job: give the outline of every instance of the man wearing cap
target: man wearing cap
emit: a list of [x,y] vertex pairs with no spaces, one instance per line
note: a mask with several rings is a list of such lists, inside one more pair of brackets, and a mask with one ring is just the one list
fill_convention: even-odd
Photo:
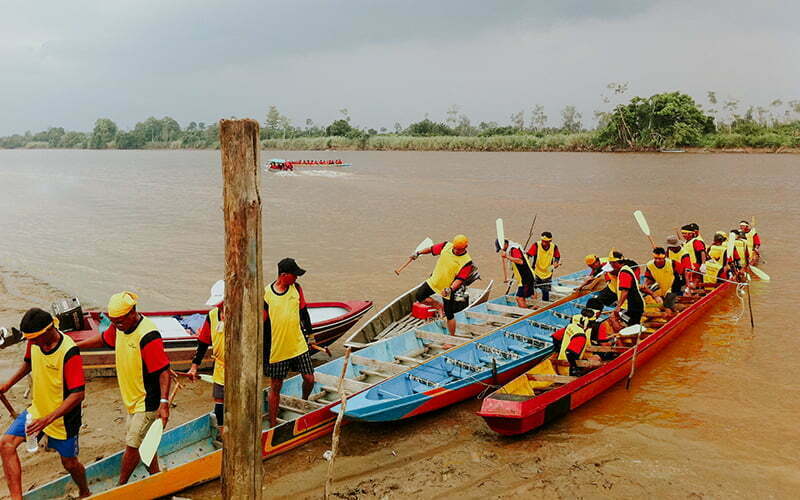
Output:
[[560,267],[560,252],[556,244],[552,243],[552,233],[546,231],[541,233],[541,237],[539,241],[533,243],[526,253],[530,258],[534,276],[535,288],[541,289],[542,295],[542,300],[546,302],[549,301],[549,295],[551,287],[551,282],[554,269]]
[[595,254],[590,254],[585,257],[584,262],[589,268],[587,277],[581,285],[577,287],[576,291],[582,291],[597,279],[604,271],[604,267],[608,262],[608,258],[601,258]]
[[[639,285],[638,276],[631,266],[635,266],[634,262],[624,258],[620,252],[612,251],[609,256],[609,260],[612,270],[609,274],[615,277],[617,298],[616,301],[616,307],[613,313],[615,320],[620,321],[625,326],[629,326],[639,324],[644,311],[644,300]],[[622,328],[615,328],[616,331]]]
[[[469,242],[466,236],[459,234],[453,238],[453,242],[441,242],[414,254],[410,258],[415,259],[420,255],[428,254],[439,256],[432,274],[416,291],[416,301],[440,309],[447,319],[447,327],[450,335],[454,335],[456,330],[456,323],[455,319],[456,305],[453,295],[470,277],[475,269],[471,257],[467,251]],[[430,296],[436,293],[440,294],[444,300],[442,306]]]
[[198,379],[198,371],[210,345],[212,348],[214,362],[212,396],[214,403],[214,412],[219,430],[223,434],[224,416],[224,351],[225,347],[224,332],[224,304],[225,284],[224,280],[219,280],[212,286],[209,298],[205,305],[213,307],[208,313],[204,323],[198,332],[198,346],[188,374],[190,380],[194,381]]
[[653,258],[647,262],[646,267],[644,285],[667,309],[673,309],[677,297],[681,292],[679,280],[681,276],[679,265],[671,259],[667,258],[667,251],[662,247],[655,247],[652,252]]
[[695,283],[702,281],[700,270],[700,266],[707,260],[706,246],[702,238],[699,233],[699,226],[694,223],[683,225],[681,229],[681,234],[686,242],[683,246],[681,257],[681,266],[684,272],[684,280],[688,288],[695,288]]
[[280,394],[284,380],[290,371],[299,372],[302,377],[302,399],[308,399],[315,383],[314,372],[306,336],[311,334],[311,322],[303,292],[296,280],[305,273],[292,258],[284,258],[278,264],[278,278],[265,288],[264,303],[265,314],[264,331],[264,375],[270,377],[270,389],[268,397],[268,411],[270,427],[276,427],[280,400]]
[[[123,403],[128,413],[128,427],[125,439],[126,446],[121,463],[119,484],[125,484],[140,461],[139,446],[153,422],[160,417],[165,428],[169,417],[169,394],[171,379],[168,359],[165,352],[161,336],[154,322],[136,311],[138,295],[132,292],[126,291],[112,295],[108,304],[108,314],[111,324],[105,331],[78,343],[79,348],[107,347],[114,348],[117,377]],[[157,454],[147,469],[152,475],[160,471]]]
[[519,285],[516,292],[516,300],[518,307],[523,308],[528,307],[526,299],[532,296],[534,291],[534,282],[533,271],[521,245],[518,243],[505,239],[502,249],[496,239],[495,244],[496,252],[500,252],[501,259],[509,260],[513,264],[512,268],[515,279]]
[[[32,402],[31,407],[20,414],[0,439],[0,453],[10,496],[14,499],[22,499],[22,475],[20,462],[16,449],[26,439],[26,435],[46,436],[49,448],[58,452],[63,466],[78,486],[81,499],[90,495],[84,467],[78,459],[78,436],[81,425],[81,403],[84,399],[84,377],[81,356],[73,340],[59,331],[52,316],[41,308],[31,308],[21,319],[20,330],[28,341],[24,362],[5,384],[0,387],[0,394],[4,394],[28,373],[32,376]],[[26,428],[26,420],[29,412],[33,421]]]
[[760,237],[755,229],[751,227],[750,222],[743,220],[739,222],[740,232],[745,236],[747,244],[747,249],[751,257],[750,264],[753,265],[758,265],[760,258],[760,250],[761,242]]

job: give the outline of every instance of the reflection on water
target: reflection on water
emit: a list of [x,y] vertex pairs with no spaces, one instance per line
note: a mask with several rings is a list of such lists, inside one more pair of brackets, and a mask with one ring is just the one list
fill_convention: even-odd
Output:
[[[773,282],[755,282],[752,291],[756,328],[751,330],[747,313],[736,322],[732,319],[742,313],[741,302],[731,293],[637,373],[630,392],[620,385],[543,431],[503,446],[526,448],[536,439],[563,439],[571,446],[603,448],[612,442],[616,451],[646,458],[692,455],[693,466],[746,490],[755,470],[770,480],[797,482],[798,464],[796,413],[800,411],[798,341],[794,318],[798,275],[795,253],[800,210],[800,189],[796,155],[651,155],[628,154],[336,152],[355,166],[345,172],[302,170],[290,175],[262,174],[265,279],[273,279],[277,260],[290,255],[309,271],[301,280],[309,300],[372,299],[378,307],[427,276],[435,261],[422,257],[397,278],[392,272],[425,236],[441,241],[461,232],[471,238],[470,252],[485,279],[500,279],[500,265],[493,247],[495,217],[504,217],[508,237],[523,242],[534,215],[538,215],[535,232],[552,231],[562,253],[565,273],[579,268],[586,253],[605,254],[613,246],[641,263],[648,259],[649,245],[631,216],[637,208],[645,213],[658,243],[684,223],[697,222],[706,236],[735,226],[739,219],[756,216]],[[0,151],[0,266],[4,273],[24,273],[96,307],[121,288],[137,290],[146,309],[202,306],[209,286],[223,274],[223,235],[219,157],[218,152]],[[0,311],[3,325],[17,320]]]

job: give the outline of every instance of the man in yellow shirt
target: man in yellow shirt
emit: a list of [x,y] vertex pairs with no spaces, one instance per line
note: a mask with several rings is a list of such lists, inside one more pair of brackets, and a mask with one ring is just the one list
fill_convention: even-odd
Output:
[[284,258],[278,264],[278,278],[265,288],[264,303],[265,314],[264,331],[264,375],[270,377],[270,390],[268,400],[268,410],[270,427],[276,427],[282,384],[290,371],[299,372],[303,378],[302,389],[302,399],[307,399],[313,389],[315,379],[306,336],[311,333],[311,322],[303,292],[296,280],[305,273],[292,258]]
[[[41,308],[31,308],[22,318],[20,329],[28,342],[24,362],[5,384],[0,387],[0,394],[4,394],[28,373],[32,376],[32,403],[29,409],[21,413],[0,440],[0,453],[2,457],[3,467],[11,498],[22,499],[22,475],[20,462],[16,449],[26,439],[26,435],[47,436],[48,447],[60,453],[62,466],[68,471],[79,488],[79,498],[87,497],[91,494],[88,488],[85,469],[78,458],[78,436],[81,425],[81,403],[84,399],[84,376],[80,353],[72,339],[59,331],[52,316]],[[29,413],[33,420],[26,428],[26,421]]]
[[553,270],[561,265],[560,261],[561,257],[558,246],[552,240],[553,236],[551,232],[546,231],[541,233],[540,240],[532,244],[526,253],[530,258],[531,267],[533,268],[535,287],[540,289],[542,293],[542,301],[548,302],[552,282]]
[[[108,304],[108,316],[112,325],[103,332],[78,343],[78,348],[86,348],[106,346],[115,349],[115,364],[122,401],[128,413],[128,427],[125,439],[126,446],[121,463],[119,485],[125,484],[140,461],[139,446],[153,422],[160,417],[165,428],[169,415],[170,367],[161,336],[154,322],[136,311],[138,294],[126,291],[112,295]],[[160,471],[157,454],[146,468],[152,475]]]

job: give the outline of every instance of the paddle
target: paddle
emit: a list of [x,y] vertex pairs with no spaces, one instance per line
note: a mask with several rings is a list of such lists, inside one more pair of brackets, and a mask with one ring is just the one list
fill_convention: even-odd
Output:
[[[156,453],[162,437],[164,428],[163,419],[157,418],[151,425],[144,437],[139,448],[139,452],[141,460],[146,466],[150,466]],[[183,386],[176,381],[176,385],[169,399],[169,405],[171,405],[178,391]]]
[[[425,249],[430,247],[433,243],[431,238],[427,237],[419,243],[415,250],[415,254]],[[397,276],[414,260],[414,257],[409,257],[406,263],[402,265],[399,269],[393,270]]]
[[6,397],[5,394],[0,393],[0,400],[6,408],[13,419],[17,419],[18,415]]
[[767,273],[760,269],[756,267],[751,265],[749,268],[751,272],[757,276],[760,279],[764,281],[770,281],[770,277]]
[[[503,219],[498,217],[496,220],[496,229],[497,241],[502,251],[505,244],[504,228]],[[503,274],[503,282],[506,283],[508,282],[507,270],[504,259],[501,256],[501,263]]]
[[[213,376],[208,374],[198,374],[198,377],[201,381],[214,384]],[[179,375],[189,377],[189,374],[184,372],[175,372]]]
[[636,328],[636,342],[634,348],[631,364],[631,369],[626,382],[626,390],[630,389],[631,382],[635,372],[635,367],[636,359],[638,352],[638,345],[639,347],[641,333],[643,329],[641,325],[633,325],[628,327],[621,330],[618,334],[625,335],[631,335]]
[[649,226],[646,219],[644,215],[640,210],[636,210],[633,214],[635,219],[639,226],[642,232],[646,235],[649,240],[653,249],[656,246],[651,236],[651,232]]

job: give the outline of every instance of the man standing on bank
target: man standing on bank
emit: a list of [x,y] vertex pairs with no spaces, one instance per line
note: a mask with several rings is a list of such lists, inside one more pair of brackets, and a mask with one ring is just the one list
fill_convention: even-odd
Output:
[[541,233],[540,240],[532,244],[527,253],[530,258],[530,263],[534,273],[535,287],[540,289],[542,293],[542,300],[548,303],[551,286],[553,270],[560,266],[560,252],[556,244],[552,243],[552,233],[546,231]]
[[315,383],[314,372],[306,336],[311,334],[312,329],[310,317],[302,289],[296,280],[305,273],[292,258],[284,258],[278,264],[278,275],[276,281],[265,287],[264,304],[265,315],[264,330],[264,375],[270,377],[270,388],[268,400],[269,427],[276,427],[280,398],[280,394],[284,380],[290,371],[299,372],[303,378],[302,389],[302,399],[308,399]]
[[[16,450],[29,434],[39,437],[43,434],[48,439],[48,447],[60,453],[62,466],[69,472],[79,489],[79,498],[90,496],[84,467],[78,459],[78,436],[81,425],[81,403],[84,398],[84,377],[81,357],[78,349],[71,338],[61,333],[55,325],[53,316],[41,309],[32,307],[22,318],[20,329],[28,342],[24,362],[5,384],[0,387],[0,394],[4,394],[29,372],[32,379],[32,403],[29,409],[21,413],[0,440],[0,453],[2,457],[3,467],[11,498],[22,499],[22,475],[20,461]],[[29,412],[33,420],[26,429],[26,422]]]
[[430,254],[439,257],[431,275],[416,291],[415,300],[442,310],[442,306],[430,296],[438,292],[443,299],[443,311],[447,321],[447,327],[450,335],[455,335],[456,327],[455,315],[456,311],[456,302],[453,296],[455,292],[467,282],[474,270],[472,259],[467,250],[469,242],[466,236],[459,234],[454,237],[452,242],[441,242],[412,255],[411,259],[416,259],[419,255]]
[[[79,349],[106,346],[115,349],[115,366],[123,404],[128,412],[128,427],[125,439],[126,446],[121,463],[119,485],[125,484],[140,461],[139,448],[145,435],[154,421],[160,417],[165,428],[169,417],[170,367],[161,336],[154,322],[136,311],[138,295],[132,292],[124,291],[111,296],[108,305],[108,316],[112,324],[109,328],[99,334],[78,343]],[[147,468],[150,475],[160,472],[157,454]]]

